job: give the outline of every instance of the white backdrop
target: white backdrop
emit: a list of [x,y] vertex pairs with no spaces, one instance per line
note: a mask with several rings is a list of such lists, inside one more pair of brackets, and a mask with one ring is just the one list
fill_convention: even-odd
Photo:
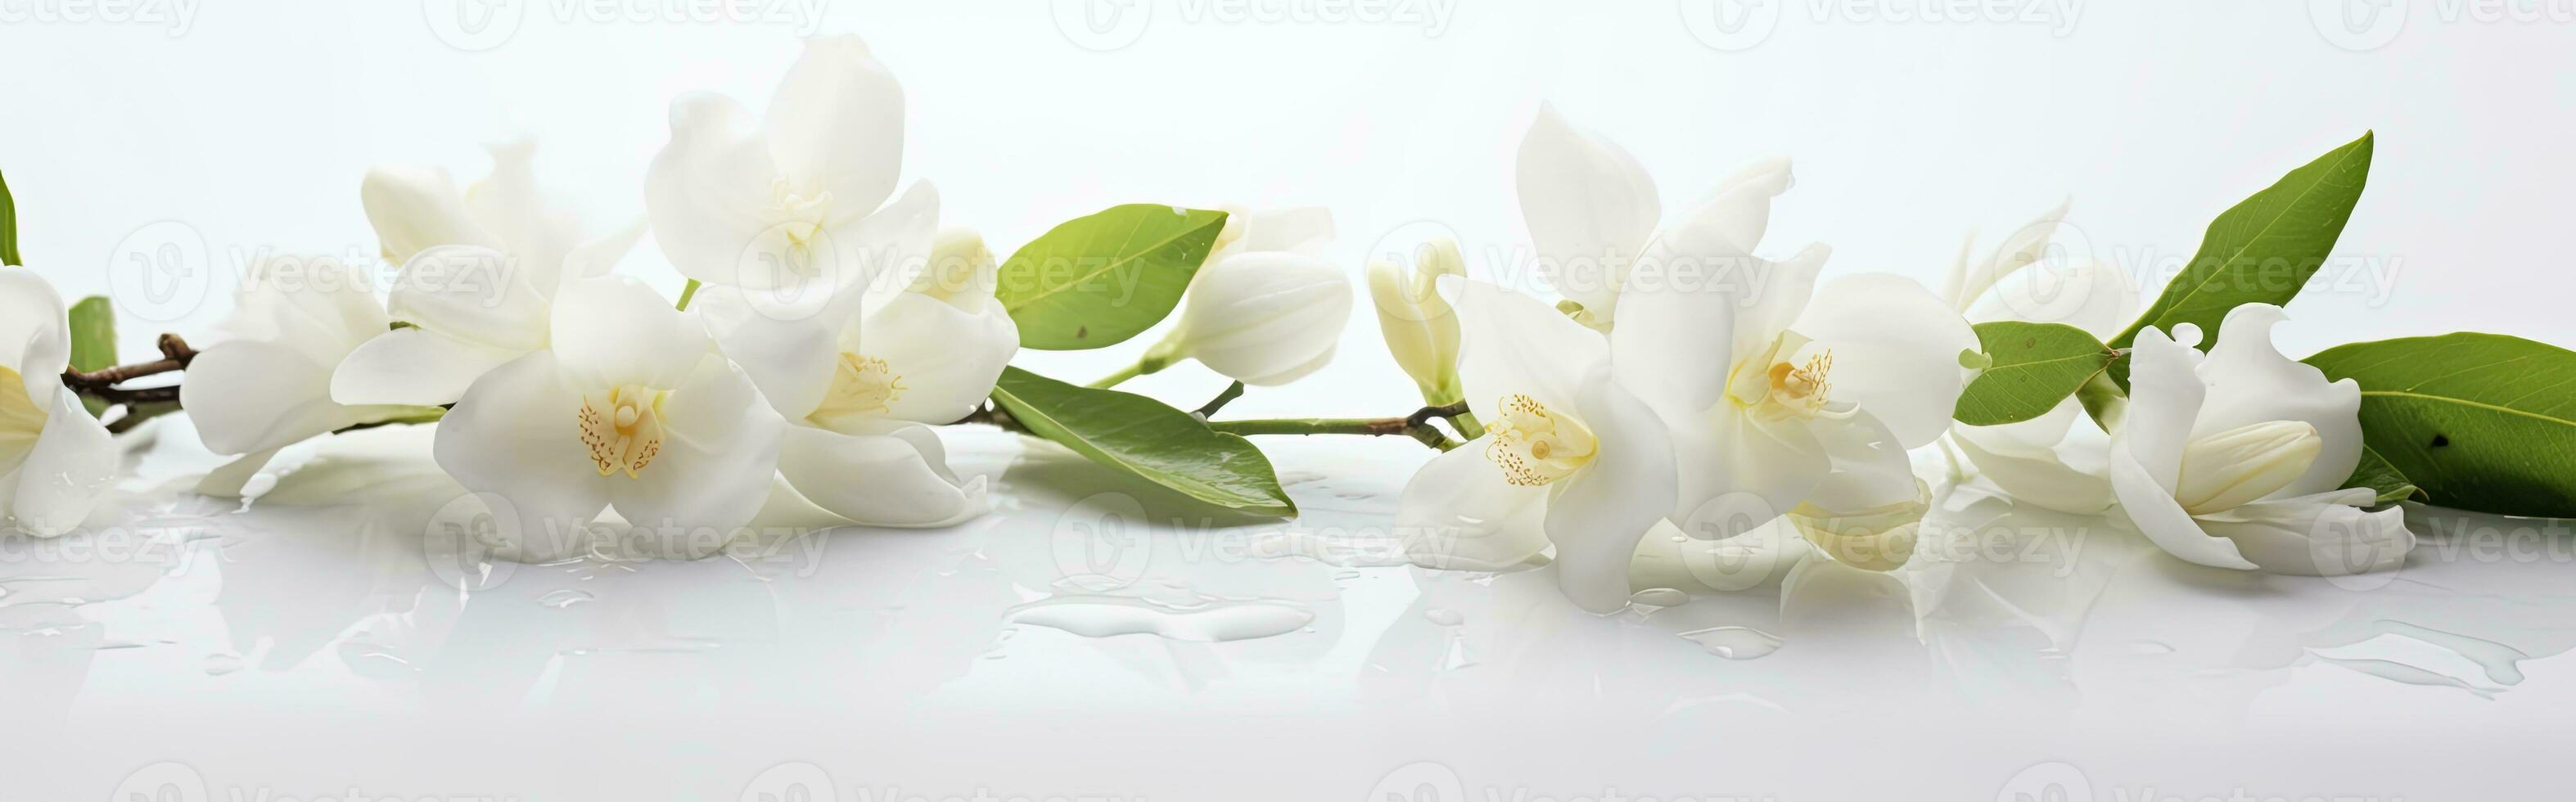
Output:
[[[132,8],[70,0],[0,1],[0,68],[9,76],[0,165],[19,197],[27,258],[71,293],[107,292],[112,269],[141,277],[130,253],[177,230],[206,242],[212,285],[125,305],[175,322],[125,321],[129,349],[160,329],[197,330],[221,317],[233,268],[260,247],[363,256],[374,244],[355,196],[363,169],[386,161],[437,164],[468,180],[488,169],[480,144],[526,134],[540,140],[540,172],[602,226],[639,216],[642,169],[665,138],[668,100],[701,88],[760,103],[808,33],[862,33],[909,90],[907,171],[942,188],[947,224],[979,227],[1003,253],[1054,223],[1120,202],[1331,206],[1352,275],[1378,238],[1426,219],[1459,233],[1475,261],[1525,241],[1512,189],[1512,151],[1540,101],[1633,150],[1676,211],[1742,162],[1771,154],[1795,157],[1800,184],[1778,204],[1768,250],[1782,254],[1809,240],[1836,246],[1828,272],[1891,271],[1937,283],[1972,228],[1991,242],[2066,196],[2076,200],[2069,220],[2096,256],[2157,277],[2190,254],[2213,215],[2291,168],[2370,129],[2380,137],[2369,188],[2326,275],[2299,300],[2281,338],[2292,355],[2351,340],[2478,328],[2576,344],[2562,300],[2576,284],[2554,250],[2576,199],[2576,153],[2565,146],[2576,103],[2576,4],[2543,0],[2501,6],[2394,0],[2100,2],[1957,3],[1922,0],[1644,0],[1618,3],[1427,0],[1064,0],[999,3],[657,0],[431,0],[365,3],[148,1]],[[1310,382],[1244,399],[1242,412],[1383,413],[1411,397],[1362,311],[1337,364]],[[1078,379],[1130,361],[1143,341],[1106,352],[1028,355],[1025,364]],[[1187,367],[1136,386],[1194,400],[1222,381]],[[625,270],[677,284],[649,244]]]

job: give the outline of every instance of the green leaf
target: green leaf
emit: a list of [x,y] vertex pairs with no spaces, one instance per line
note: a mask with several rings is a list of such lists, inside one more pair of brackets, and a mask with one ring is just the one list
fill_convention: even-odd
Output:
[[1958,422],[1978,426],[1998,425],[2039,418],[2082,387],[2112,361],[2114,354],[2088,332],[2066,324],[2011,321],[1996,321],[1975,325],[1983,354],[1991,363],[1966,386],[1953,411]]
[[0,265],[23,265],[18,246],[14,201],[7,187],[4,177],[0,177]]
[[1105,347],[1130,339],[1165,318],[1179,302],[1196,272],[1211,251],[1227,217],[1226,213],[1150,204],[1128,204],[1064,223],[1026,244],[1000,266],[997,295],[1019,328],[1023,347],[1047,350],[1078,350]]
[[1266,457],[1244,437],[1212,431],[1202,420],[1143,396],[1117,391],[1076,386],[1012,367],[1005,370],[991,398],[1033,434],[1061,444],[1100,463],[1208,503],[1261,515],[1289,517],[1297,512]]
[[2376,451],[2365,445],[2362,457],[2353,474],[2345,483],[2346,488],[2366,487],[2377,491],[2377,503],[2383,505],[2411,499],[2422,500],[2426,498],[2426,494]]
[[2304,359],[2332,380],[2355,379],[2363,390],[2359,415],[2366,446],[2437,505],[2482,512],[2547,517],[2576,517],[2576,352],[2533,341],[2495,334],[2453,334],[2341,345]]
[[[2190,323],[2213,335],[2229,310],[2246,303],[2287,304],[2325,262],[2363,192],[2374,148],[2375,133],[2369,133],[2287,174],[2277,182],[2227,210],[2209,226],[2197,253],[2138,320],[2110,341],[2111,346],[2127,349],[2141,330],[2152,327],[2170,332],[2176,324]],[[2109,373],[2124,391],[2128,385],[2128,361],[2124,356],[2112,366]]]
[[[91,372],[117,364],[115,319],[111,302],[107,297],[93,296],[82,299],[70,307],[67,317],[71,337],[69,367],[74,371]],[[107,404],[97,398],[83,398],[84,404],[94,416],[102,414]]]

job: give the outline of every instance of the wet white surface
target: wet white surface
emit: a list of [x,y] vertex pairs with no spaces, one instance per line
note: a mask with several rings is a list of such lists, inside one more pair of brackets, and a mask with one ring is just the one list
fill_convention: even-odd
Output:
[[2415,511],[2425,543],[2402,572],[2334,582],[2203,569],[2169,558],[2109,521],[2017,509],[1967,488],[1950,493],[1914,565],[1895,575],[1869,574],[1738,544],[1662,543],[1666,581],[1625,614],[1595,618],[1561,601],[1545,571],[1498,575],[1432,572],[1402,565],[1383,536],[1400,484],[1425,454],[1407,441],[1269,440],[1304,517],[1290,524],[1236,520],[1131,485],[1072,458],[994,431],[950,431],[960,470],[996,476],[1006,508],[988,519],[941,532],[832,529],[790,504],[774,505],[757,540],[690,562],[590,558],[545,566],[484,562],[459,554],[434,517],[463,493],[426,461],[427,428],[342,435],[290,455],[247,505],[183,492],[213,462],[179,421],[140,455],[105,526],[58,541],[0,541],[0,779],[13,799],[124,800],[138,792],[205,789],[205,798],[799,799],[1012,798],[1280,799],[1925,798],[2546,798],[2576,704],[2576,546],[2562,525]]

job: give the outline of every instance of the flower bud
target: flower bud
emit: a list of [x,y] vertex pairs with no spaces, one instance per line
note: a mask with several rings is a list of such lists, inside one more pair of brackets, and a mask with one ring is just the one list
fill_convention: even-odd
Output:
[[1418,247],[1413,272],[1408,277],[1403,266],[1393,260],[1373,260],[1369,266],[1370,288],[1384,340],[1397,363],[1418,385],[1427,404],[1444,405],[1463,400],[1457,369],[1460,336],[1458,319],[1446,301],[1436,292],[1435,281],[1441,275],[1464,275],[1463,259],[1455,242],[1442,239]]
[[2281,420],[2250,425],[2194,439],[2184,447],[2174,497],[2187,513],[2196,516],[2226,511],[2253,502],[2287,486],[2308,471],[2322,450],[2322,440],[2313,425],[2304,422]]
[[1173,358],[1192,357],[1213,370],[1250,385],[1280,385],[1312,373],[1329,363],[1351,311],[1353,292],[1348,278],[1329,260],[1304,253],[1271,251],[1238,253],[1203,267],[1192,283],[1179,325],[1155,350]]
[[912,281],[908,289],[942,301],[969,313],[978,313],[995,300],[998,264],[996,258],[977,231],[969,228],[947,228],[937,233],[926,269]]

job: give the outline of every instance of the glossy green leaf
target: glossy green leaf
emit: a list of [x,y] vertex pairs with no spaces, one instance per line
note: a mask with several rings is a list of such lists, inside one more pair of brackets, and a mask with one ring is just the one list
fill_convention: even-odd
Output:
[[1975,325],[1982,353],[1989,363],[1966,387],[1954,409],[1954,417],[1961,423],[1979,426],[1999,425],[2033,419],[2045,414],[2074,393],[2109,364],[2114,354],[2091,334],[2066,324],[2011,321],[1996,321]]
[[[2127,349],[2141,330],[2152,327],[2169,332],[2178,324],[2190,323],[2213,335],[2229,310],[2246,303],[2287,304],[2326,260],[2363,192],[2374,149],[2375,133],[2369,133],[2287,174],[2277,182],[2222,213],[2209,226],[2197,253],[2133,325],[2109,341],[2112,346]],[[2128,361],[2124,356],[2111,367],[2110,374],[2124,391],[2128,385]]]
[[2360,418],[2367,446],[2436,505],[2508,515],[2576,517],[2576,352],[2524,339],[2494,334],[2459,333],[2351,344],[2332,348],[2305,359],[2332,379],[2354,378],[2362,388]]
[[2376,451],[2365,445],[2361,460],[2352,476],[2345,482],[2345,487],[2366,487],[2378,492],[2377,502],[2384,505],[2411,499],[2424,501],[2426,494],[2403,475],[2399,470]]
[[1122,342],[1159,323],[1180,301],[1198,268],[1210,253],[1228,215],[1223,212],[1131,203],[1062,224],[1023,246],[999,267],[998,297],[1018,326],[1023,347],[1047,350],[1097,349]]
[[8,189],[4,176],[0,176],[0,265],[22,265],[23,261],[19,252],[14,201]]
[[[68,311],[68,323],[71,336],[69,366],[72,370],[86,372],[107,368],[117,363],[115,318],[111,302],[107,297],[91,296],[73,304]],[[83,398],[84,404],[94,416],[103,413],[106,403],[94,398]]]
[[1214,431],[1198,418],[1143,396],[1113,390],[1084,388],[1014,368],[1006,369],[991,397],[1002,409],[1033,434],[1066,446],[1094,461],[1208,503],[1255,514],[1286,517],[1297,512],[1266,457],[1244,437]]

